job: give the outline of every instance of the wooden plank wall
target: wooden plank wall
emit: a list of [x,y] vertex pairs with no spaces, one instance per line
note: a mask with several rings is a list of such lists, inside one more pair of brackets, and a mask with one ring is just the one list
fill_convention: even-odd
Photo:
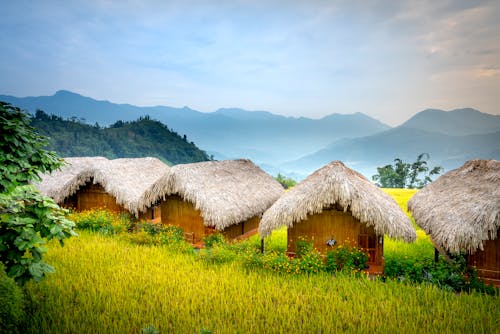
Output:
[[225,238],[229,240],[234,239],[254,229],[257,229],[260,221],[260,217],[256,216],[238,224],[233,225],[228,227],[222,231],[221,232],[224,236]]
[[[348,212],[332,209],[328,209],[319,214],[308,216],[307,220],[294,224],[294,227],[288,229],[288,252],[296,252],[296,242],[301,239],[313,242],[313,246],[320,252],[324,254],[340,245],[349,245],[355,247],[360,247],[360,240],[366,240],[366,245],[363,241],[361,247],[368,245],[373,248],[369,263],[375,265],[383,265],[383,236],[378,236],[375,232],[373,227],[368,227],[362,224]],[[325,243],[330,239],[336,240],[336,246],[332,247]]]
[[157,205],[146,209],[146,211],[141,213],[139,216],[139,220],[143,220],[159,222],[161,218],[161,205]]
[[497,238],[494,240],[489,240],[484,243],[484,251],[478,251],[472,255],[468,255],[467,259],[467,263],[472,266],[476,268],[478,272],[478,276],[484,280],[488,284],[490,283],[500,287],[500,240],[497,232]]
[[[195,210],[194,205],[184,200],[179,196],[173,195],[167,197],[161,204],[161,218],[162,224],[178,226],[182,228],[187,238],[187,240],[193,243],[198,243],[202,241],[202,238],[209,234],[216,233],[215,229],[205,226],[200,210]],[[255,217],[246,221],[228,227],[220,232],[228,239],[233,239],[253,229],[257,228],[261,217]]]
[[104,208],[114,212],[128,212],[125,208],[117,203],[115,197],[107,193],[101,185],[97,184],[88,183],[82,187],[73,195],[69,197],[63,202],[63,206],[67,208],[71,208],[77,211],[81,211],[100,208]]
[[181,227],[185,233],[193,233],[192,239],[188,241],[194,243],[201,242],[203,237],[205,236],[205,228],[202,216],[199,210],[195,210],[194,206],[190,203],[184,200],[179,196],[173,195],[167,197],[161,204],[161,220],[163,225],[172,225]]

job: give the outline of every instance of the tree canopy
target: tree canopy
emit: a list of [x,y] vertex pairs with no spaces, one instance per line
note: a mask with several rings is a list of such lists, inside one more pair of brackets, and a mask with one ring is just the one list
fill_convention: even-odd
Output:
[[38,109],[31,123],[42,134],[51,138],[48,147],[64,157],[85,156],[103,156],[111,159],[118,158],[132,158],[148,156],[156,157],[165,162],[171,164],[190,163],[210,160],[210,157],[193,143],[188,141],[186,136],[181,136],[159,121],[153,120],[148,116],[140,117],[137,121],[127,122],[119,120],[107,128],[101,127],[97,124],[91,126],[76,118],[66,120],[58,116],[49,115]]
[[432,177],[442,172],[443,168],[439,166],[437,166],[430,168],[427,163],[427,161],[430,157],[428,153],[423,153],[417,156],[416,162],[410,163],[403,162],[400,158],[394,159],[394,164],[385,165],[385,166],[376,168],[378,173],[372,176],[373,181],[376,181],[378,186],[385,188],[421,188],[432,181]]

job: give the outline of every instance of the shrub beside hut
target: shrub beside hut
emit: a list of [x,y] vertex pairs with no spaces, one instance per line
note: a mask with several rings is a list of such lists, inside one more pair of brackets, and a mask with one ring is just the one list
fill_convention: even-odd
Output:
[[381,274],[383,270],[383,239],[384,233],[393,238],[400,238],[406,241],[414,241],[417,237],[411,221],[390,196],[381,190],[359,173],[347,167],[340,161],[334,161],[315,172],[286,193],[264,213],[259,227],[259,231],[262,237],[266,237],[275,229],[282,226],[288,226],[288,252],[295,253],[297,249],[297,243],[303,240],[311,242],[318,251],[324,254],[342,245],[347,245],[364,250],[368,256],[368,272],[372,274]]
[[161,201],[162,224],[179,226],[183,229],[186,239],[194,244],[200,243],[204,237],[218,231],[222,233],[227,239],[233,239],[246,234],[256,233],[262,213],[277,200],[284,191],[281,185],[269,175],[250,161],[250,160],[237,160],[215,161],[176,165],[166,174],[154,184],[147,196],[150,203]]
[[42,193],[53,198],[58,204],[80,211],[98,208],[103,208],[116,212],[128,212],[140,219],[156,219],[160,217],[160,209],[146,203],[144,196],[146,190],[164,174],[168,172],[169,167],[158,159],[149,157],[145,158],[128,158],[109,160],[102,157],[79,157],[77,158],[65,158],[67,165],[50,174],[42,175],[42,180],[37,186]]
[[495,160],[472,160],[467,162],[462,166],[445,174],[415,194],[408,203],[408,208],[411,212],[417,224],[429,234],[436,247],[443,255],[465,253],[467,254],[467,264],[476,268],[479,276],[487,283],[491,283],[500,287],[500,241],[499,237],[500,221],[500,162]]

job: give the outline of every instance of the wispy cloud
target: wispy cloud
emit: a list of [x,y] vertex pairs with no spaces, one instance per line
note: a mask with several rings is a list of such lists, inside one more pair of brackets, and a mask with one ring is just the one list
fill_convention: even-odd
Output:
[[95,1],[42,2],[20,1],[6,3],[3,9],[5,15],[0,24],[0,43],[8,46],[0,56],[1,93],[20,95],[50,94],[59,89],[71,89],[94,97],[144,105],[151,104],[188,105],[206,112],[224,106],[238,106],[250,109],[266,109],[277,113],[318,117],[335,112],[365,112],[393,124],[400,122],[423,107],[451,108],[460,104],[473,106],[487,112],[498,113],[499,97],[491,95],[489,86],[500,90],[498,70],[500,66],[500,4],[495,1],[288,1]]

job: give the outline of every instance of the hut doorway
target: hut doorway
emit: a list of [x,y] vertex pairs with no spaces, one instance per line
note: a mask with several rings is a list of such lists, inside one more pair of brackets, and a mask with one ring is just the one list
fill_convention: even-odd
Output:
[[323,254],[325,254],[341,245],[347,245],[361,249],[367,253],[368,257],[368,272],[371,274],[382,274],[383,270],[383,235],[378,235],[372,226],[367,226],[355,218],[348,212],[336,209],[327,209],[318,214],[308,216],[304,221],[294,224],[294,226],[288,229],[288,252],[295,253],[297,249],[297,242],[301,240],[306,240],[313,243],[313,247]]

